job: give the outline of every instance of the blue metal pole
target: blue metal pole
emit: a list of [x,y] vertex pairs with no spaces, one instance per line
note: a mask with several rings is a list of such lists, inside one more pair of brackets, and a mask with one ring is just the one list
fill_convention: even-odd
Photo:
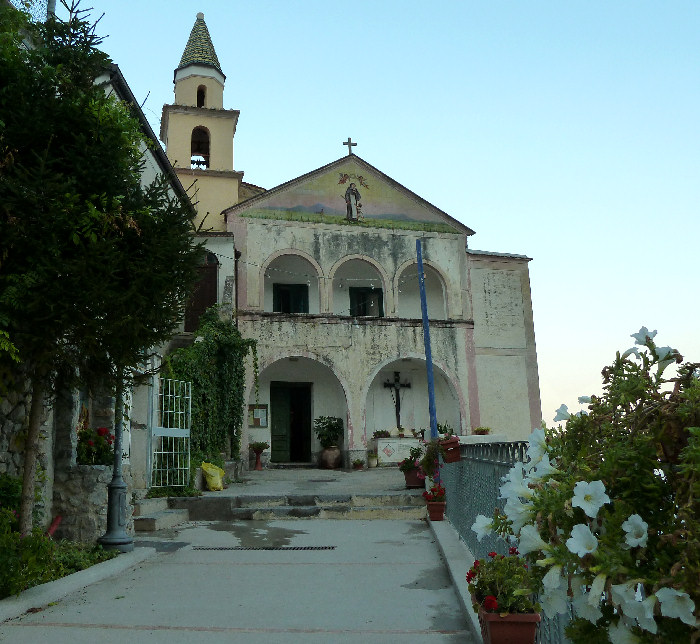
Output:
[[422,256],[421,240],[417,238],[416,243],[419,285],[421,304],[427,372],[429,403],[430,427],[430,433],[431,439],[436,439],[438,435],[434,387],[433,367],[428,318],[426,294],[425,291],[425,281]]

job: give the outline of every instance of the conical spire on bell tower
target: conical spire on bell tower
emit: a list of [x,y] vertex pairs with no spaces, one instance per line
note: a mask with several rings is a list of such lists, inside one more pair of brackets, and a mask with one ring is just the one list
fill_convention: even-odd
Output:
[[178,69],[180,69],[193,64],[213,67],[223,75],[208,29],[204,20],[204,13],[197,13],[196,21],[192,29],[186,46],[180,61]]
[[219,109],[223,108],[223,92],[226,77],[223,73],[208,29],[204,19],[204,14],[200,12],[197,16],[179,64],[174,72],[175,96],[175,104]]

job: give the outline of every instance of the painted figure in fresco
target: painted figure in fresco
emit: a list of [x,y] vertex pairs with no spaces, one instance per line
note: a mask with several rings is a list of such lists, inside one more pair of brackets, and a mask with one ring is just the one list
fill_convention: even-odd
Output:
[[348,221],[357,221],[359,216],[361,213],[361,205],[360,201],[361,197],[355,183],[350,183],[350,184],[345,193],[346,209],[347,213],[346,217]]

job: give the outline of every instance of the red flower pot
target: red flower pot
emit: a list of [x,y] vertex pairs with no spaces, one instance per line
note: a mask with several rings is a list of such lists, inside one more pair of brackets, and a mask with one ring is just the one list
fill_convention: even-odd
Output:
[[257,471],[261,471],[263,468],[262,469],[261,459],[261,455],[264,450],[253,450],[255,454],[256,458],[256,461],[254,469]]
[[418,469],[412,469],[404,472],[406,488],[425,488],[425,483],[424,479],[420,479],[418,475],[419,471]]
[[453,436],[449,438],[441,440],[440,444],[444,451],[443,459],[445,463],[451,463],[461,461],[460,444],[458,437]]
[[498,613],[485,612],[481,607],[478,614],[484,644],[534,644],[536,635],[537,625],[541,619],[540,613],[510,613],[502,616]]
[[428,514],[431,521],[442,521],[444,518],[444,514],[446,505],[446,501],[427,501]]

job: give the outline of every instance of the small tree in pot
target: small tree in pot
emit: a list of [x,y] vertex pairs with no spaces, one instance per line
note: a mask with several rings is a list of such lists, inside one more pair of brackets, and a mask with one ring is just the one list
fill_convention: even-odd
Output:
[[341,466],[341,452],[338,445],[343,434],[343,422],[341,418],[336,417],[320,416],[314,420],[314,430],[320,442],[323,449],[319,458],[319,465],[324,468],[331,469]]

